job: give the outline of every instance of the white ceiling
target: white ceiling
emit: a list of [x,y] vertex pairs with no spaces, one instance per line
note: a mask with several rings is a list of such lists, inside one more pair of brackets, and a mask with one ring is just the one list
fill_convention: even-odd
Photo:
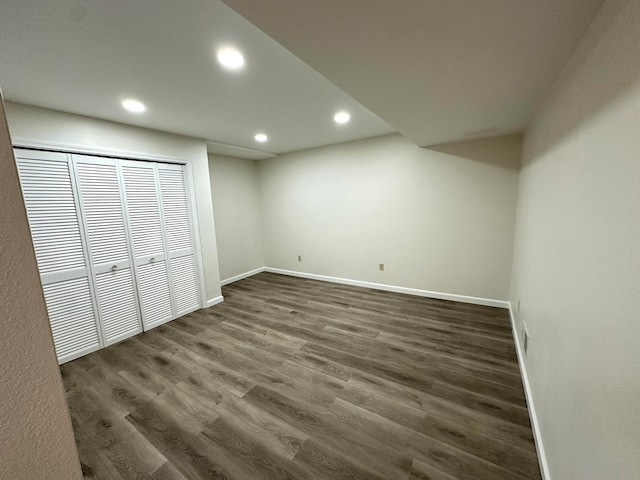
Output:
[[246,0],[223,0],[280,43],[416,143],[423,146],[482,136],[498,135],[523,130],[603,1],[599,0]]
[[[395,130],[221,2],[217,0],[115,0],[103,1],[55,0],[2,0],[0,8],[0,82],[5,98],[24,103],[187,135],[209,140],[209,150],[249,158],[265,158],[271,156],[258,150],[279,153],[385,134]],[[240,73],[223,70],[215,59],[215,48],[229,44],[243,50],[247,65]],[[146,104],[148,111],[138,116],[127,112],[120,105],[121,99],[134,97]],[[348,125],[336,126],[331,117],[340,109],[351,111],[352,119]],[[253,138],[260,131],[270,136],[267,143],[259,144]]]

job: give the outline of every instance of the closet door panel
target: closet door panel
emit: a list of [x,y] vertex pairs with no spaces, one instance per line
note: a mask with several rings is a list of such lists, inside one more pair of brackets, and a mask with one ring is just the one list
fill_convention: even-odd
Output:
[[59,362],[63,363],[101,348],[88,278],[84,277],[66,281],[44,285],[43,290],[49,316],[56,352]]
[[78,155],[73,155],[79,188],[81,206],[88,245],[88,249],[95,280],[98,308],[105,346],[142,331],[137,301],[137,293],[133,278],[126,220],[120,185],[120,179],[116,160]]
[[176,309],[179,316],[191,312],[200,308],[200,302],[195,261],[193,255],[189,255],[181,257],[172,258],[170,262],[176,301]]
[[159,195],[157,189],[155,169],[154,164],[147,164],[140,162],[121,161],[121,166],[125,189],[132,244],[135,258],[164,255],[163,227],[161,217]]
[[122,173],[135,265],[136,276],[144,325],[146,330],[152,328],[175,318],[170,287],[168,264],[166,260],[166,242],[164,232],[164,221],[161,209],[160,192],[157,177],[157,168],[154,163],[133,161],[120,161]]
[[115,161],[96,159],[89,158],[78,160],[76,165],[82,205],[92,263],[96,266],[110,264],[110,265],[129,261],[129,250],[128,246],[117,172]]
[[101,345],[101,339],[87,266],[87,260],[74,180],[70,166],[70,158],[67,154],[16,149],[15,154],[28,218],[56,350],[59,363],[63,363],[98,349]]
[[51,154],[53,159],[27,158],[28,153],[23,153],[21,157],[16,158],[35,251],[40,274],[45,274],[75,269],[82,269],[78,276],[86,275],[85,260],[81,238],[80,227],[72,186],[68,162],[65,154]]
[[103,329],[106,346],[142,331],[140,325],[132,274],[130,269],[96,274],[96,285],[100,314],[103,320]]
[[150,263],[142,265],[137,268],[138,288],[140,296],[142,311],[146,330],[150,329],[175,318],[172,306],[168,271],[166,261],[155,263]]
[[195,254],[193,233],[185,174],[185,167],[181,165],[158,164],[158,172],[161,194],[171,276],[171,284],[174,294],[176,314],[180,316],[200,308],[201,303]]
[[184,167],[177,165],[158,165],[158,171],[160,183],[167,241],[168,245],[170,251],[177,251],[183,249],[193,249],[193,243],[192,233],[184,171]]

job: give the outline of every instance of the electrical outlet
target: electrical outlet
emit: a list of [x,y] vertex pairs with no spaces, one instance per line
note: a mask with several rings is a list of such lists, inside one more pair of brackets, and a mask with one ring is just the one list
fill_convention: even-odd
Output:
[[297,258],[298,262],[301,262],[302,260],[302,259],[301,255],[298,255]]
[[385,270],[385,266],[384,263],[380,263],[379,266],[379,271],[383,271]]

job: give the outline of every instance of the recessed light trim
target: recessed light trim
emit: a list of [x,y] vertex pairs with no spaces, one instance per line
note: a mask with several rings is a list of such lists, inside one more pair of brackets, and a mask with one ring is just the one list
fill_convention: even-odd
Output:
[[146,106],[141,102],[137,100],[131,99],[127,99],[122,101],[122,104],[123,108],[124,108],[130,112],[135,113],[141,113],[145,111],[146,111]]
[[340,124],[345,124],[349,122],[351,117],[349,113],[345,111],[339,111],[334,115],[334,119],[335,123]]
[[239,70],[243,68],[245,64],[245,60],[243,55],[238,49],[231,47],[222,47],[217,50],[217,58],[220,64],[224,67],[230,70]]
[[268,140],[268,136],[266,134],[262,133],[257,133],[254,138],[257,142],[264,143]]

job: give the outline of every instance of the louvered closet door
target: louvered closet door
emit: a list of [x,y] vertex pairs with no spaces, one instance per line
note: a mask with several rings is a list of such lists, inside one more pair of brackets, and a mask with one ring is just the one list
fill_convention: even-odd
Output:
[[172,285],[175,302],[176,316],[180,316],[200,308],[201,303],[195,254],[193,232],[189,207],[187,187],[185,177],[185,167],[181,165],[158,164],[158,173],[161,190],[162,206],[164,219]]
[[160,202],[160,191],[157,179],[157,168],[155,163],[121,160],[120,164],[124,185],[128,219],[135,266],[135,271],[145,331],[176,318],[172,305],[169,276],[169,262],[167,261],[163,219]]
[[60,364],[99,349],[101,342],[83,244],[83,234],[78,213],[77,197],[74,190],[75,186],[70,168],[70,160],[67,154],[16,149],[15,153],[35,251],[57,355]]
[[120,178],[116,160],[78,155],[73,155],[80,196],[80,201],[88,245],[89,256],[95,281],[98,309],[105,345],[111,344],[142,331],[128,241],[127,225],[121,193]]

